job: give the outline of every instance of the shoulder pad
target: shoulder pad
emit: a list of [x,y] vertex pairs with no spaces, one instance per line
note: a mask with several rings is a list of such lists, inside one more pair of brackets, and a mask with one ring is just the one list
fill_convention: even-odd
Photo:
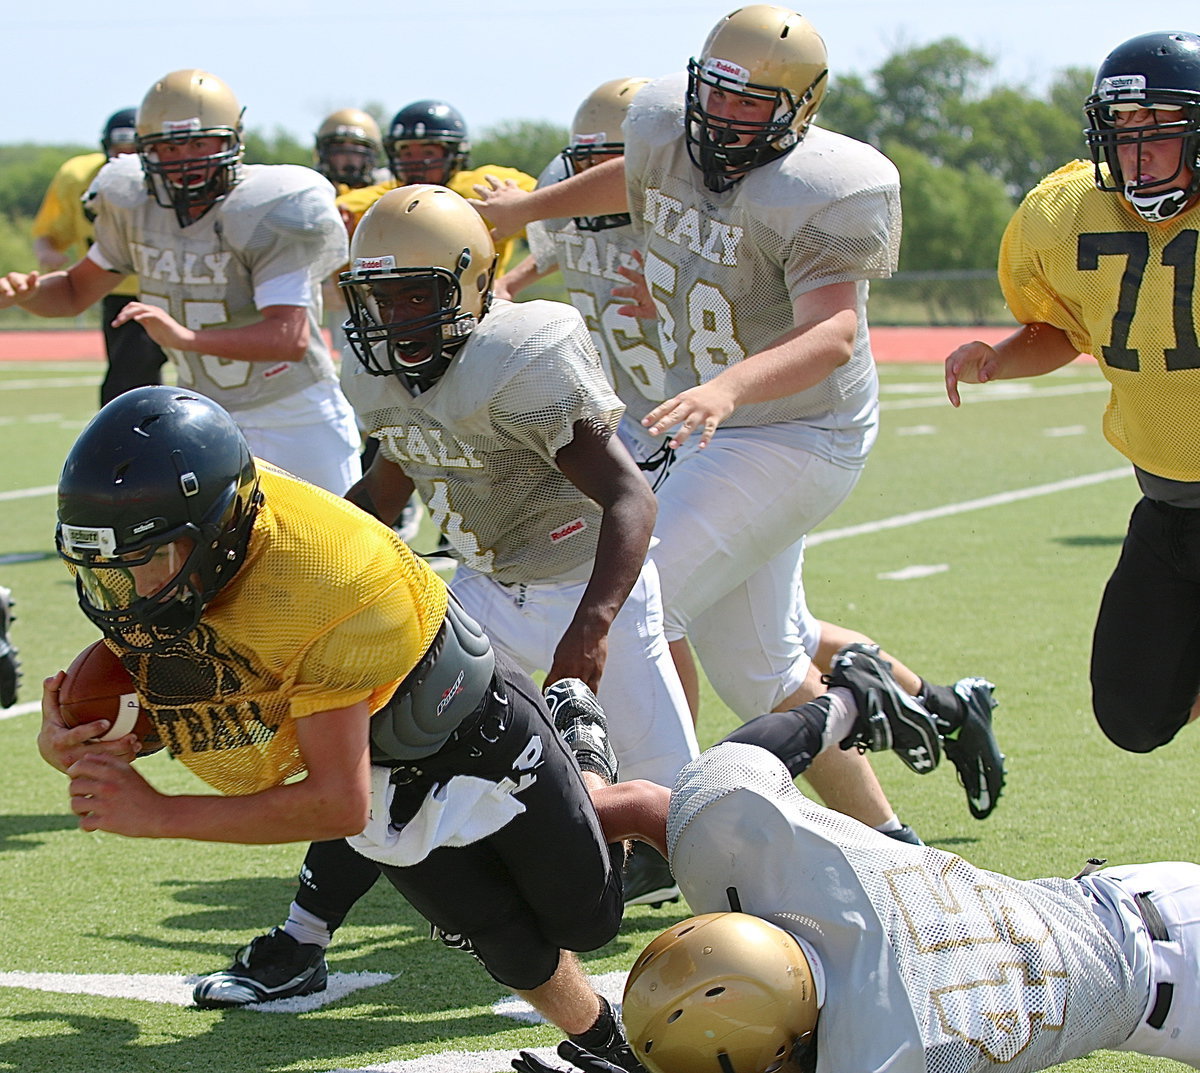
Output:
[[104,203],[120,208],[129,208],[138,204],[148,196],[144,174],[139,157],[135,154],[125,154],[114,158],[99,169],[83,199],[88,206]]

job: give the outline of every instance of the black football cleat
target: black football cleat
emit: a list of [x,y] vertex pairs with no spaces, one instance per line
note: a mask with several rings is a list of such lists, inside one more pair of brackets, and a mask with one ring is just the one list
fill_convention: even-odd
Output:
[[986,819],[995,808],[1002,793],[1006,777],[1005,758],[999,747],[992,725],[992,712],[997,706],[992,683],[981,677],[970,677],[959,680],[953,690],[964,701],[965,719],[954,736],[943,739],[944,751],[955,767],[967,797],[968,806],[975,819]]
[[237,953],[233,963],[228,969],[207,975],[198,981],[193,992],[193,1001],[201,1008],[224,1008],[241,1006],[324,991],[327,985],[327,970],[323,947],[315,944],[302,944],[277,927],[254,939]]

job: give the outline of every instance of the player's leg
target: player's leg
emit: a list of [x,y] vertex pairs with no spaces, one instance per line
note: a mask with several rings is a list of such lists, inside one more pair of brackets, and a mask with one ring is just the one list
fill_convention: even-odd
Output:
[[[946,756],[952,761],[965,792],[970,810],[975,818],[984,819],[993,811],[1001,795],[1006,779],[1005,757],[1001,751],[992,726],[993,712],[997,705],[992,682],[978,676],[965,677],[950,685],[939,685],[928,682],[890,654],[882,650],[866,635],[836,624],[820,622],[820,643],[812,659],[825,674],[829,672],[836,653],[852,644],[874,646],[891,665],[892,674],[902,689],[919,699],[935,719]],[[827,800],[825,804],[842,811],[838,806]]]
[[1120,558],[1106,586],[1094,632],[1091,661],[1092,707],[1103,733],[1120,748],[1145,753],[1169,742],[1192,717],[1200,684],[1200,511],[1174,507],[1144,498],[1134,508]]
[[101,407],[122,393],[137,387],[162,384],[161,369],[167,358],[141,325],[132,320],[116,328],[112,327],[112,322],[126,304],[136,299],[134,295],[109,294],[103,298],[101,304],[101,318],[107,358],[107,367],[100,391]]
[[1145,1013],[1131,1037],[1115,1048],[1173,1059],[1200,1068],[1200,1019],[1194,1015],[1200,1004],[1200,865],[1187,862],[1157,862],[1108,868],[1082,881],[1115,880],[1125,892],[1122,903],[1136,906],[1144,929],[1127,928],[1130,935],[1141,930],[1138,943],[1150,962],[1150,987]]
[[343,838],[311,844],[299,873],[299,887],[285,921],[242,947],[227,968],[204,976],[194,986],[193,999],[198,1006],[209,1008],[240,1006],[281,998],[303,995],[325,990],[327,975],[325,951],[354,904],[374,885],[380,874],[377,863],[357,853]]

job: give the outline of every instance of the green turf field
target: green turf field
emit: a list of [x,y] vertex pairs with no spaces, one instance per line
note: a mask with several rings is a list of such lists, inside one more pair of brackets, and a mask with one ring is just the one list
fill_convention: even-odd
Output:
[[[133,840],[78,832],[66,804],[64,779],[42,763],[34,748],[40,680],[66,663],[97,634],[75,606],[73,586],[53,554],[54,485],[65,451],[95,407],[99,365],[12,364],[0,364],[0,583],[15,590],[19,617],[14,633],[27,672],[19,707],[0,723],[0,754],[7,757],[0,799],[0,1070],[65,1073],[184,1071],[383,1070],[408,1073],[499,1073],[516,1047],[554,1043],[556,1032],[516,1020],[501,991],[472,960],[429,941],[419,918],[381,883],[358,907],[330,952],[330,968],[345,996],[304,1012],[200,1011],[187,1007],[187,975],[221,968],[236,945],[283,918],[303,847],[247,847]],[[1145,757],[1119,752],[1095,728],[1088,703],[1087,658],[1095,608],[1138,492],[1126,464],[1102,439],[1098,423],[1107,393],[1094,366],[1071,367],[1041,381],[967,390],[964,408],[952,411],[941,390],[941,366],[883,367],[883,427],[868,469],[851,499],[811,542],[806,572],[810,603],[818,615],[867,632],[918,671],[939,682],[982,673],[998,685],[997,729],[1011,766],[1006,797],[989,821],[972,820],[950,766],[919,779],[888,754],[874,763],[900,815],[929,842],[1016,876],[1073,874],[1089,856],[1120,862],[1197,857],[1197,806],[1189,789],[1200,755],[1200,735],[1186,731],[1175,744]],[[669,907],[632,909],[616,942],[585,960],[589,973],[618,974],[651,936],[684,913]],[[157,755],[141,762],[143,772],[165,791],[195,792],[202,787],[179,765]],[[1102,1053],[1085,1062],[1090,1071],[1165,1069],[1170,1062]],[[708,693],[701,723],[701,744],[711,744],[733,725],[730,714]]]

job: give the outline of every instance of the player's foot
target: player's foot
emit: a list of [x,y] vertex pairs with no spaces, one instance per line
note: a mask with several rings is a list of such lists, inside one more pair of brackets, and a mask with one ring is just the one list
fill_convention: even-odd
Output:
[[645,843],[634,842],[625,863],[623,874],[623,898],[625,906],[645,904],[657,909],[665,903],[679,901],[680,892],[666,860],[657,850]]
[[823,680],[830,686],[847,688],[852,693],[858,709],[858,718],[850,735],[841,743],[842,748],[859,747],[873,752],[892,749],[914,773],[925,774],[937,767],[941,758],[940,737],[933,717],[919,700],[903,690],[891,673],[891,664],[879,654],[878,646],[856,643],[840,650],[832,659],[830,672]]
[[323,991],[327,983],[327,970],[323,948],[315,944],[302,944],[276,926],[266,934],[258,936],[236,954],[233,963],[228,969],[202,977],[194,987],[193,1000],[197,1006],[204,1008],[234,1007]]
[[605,714],[595,695],[582,680],[575,678],[564,678],[545,688],[544,697],[555,728],[574,754],[581,770],[594,772],[610,785],[617,781],[618,761],[609,741]]
[[903,823],[900,828],[893,830],[880,832],[897,841],[917,846],[923,846],[925,845],[919,836],[911,826]]
[[14,618],[13,611],[14,602],[10,590],[0,585],[0,708],[6,708],[16,703],[21,673],[18,651],[9,638],[11,624]]
[[954,737],[943,739],[944,751],[955,767],[966,794],[969,808],[974,817],[981,820],[987,818],[997,805],[1005,783],[1005,758],[1000,749],[992,727],[992,713],[997,704],[992,683],[981,677],[970,677],[959,680],[953,689],[963,702],[966,717]]

